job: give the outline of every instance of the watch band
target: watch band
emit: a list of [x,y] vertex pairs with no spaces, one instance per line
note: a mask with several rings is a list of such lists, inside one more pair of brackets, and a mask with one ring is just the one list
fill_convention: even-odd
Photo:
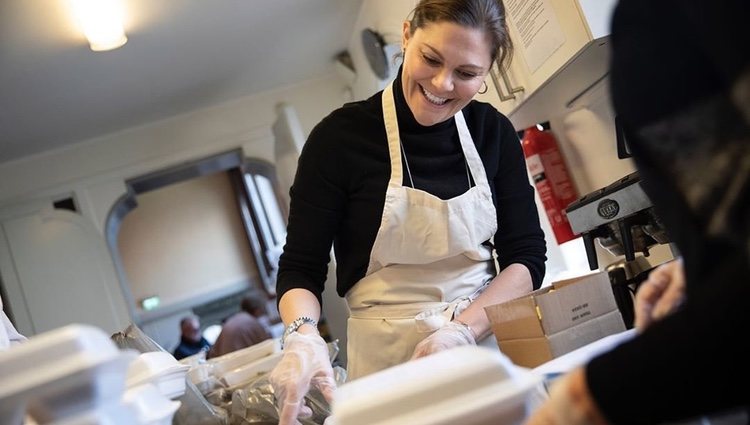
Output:
[[290,324],[285,330],[281,338],[280,343],[281,347],[283,348],[286,338],[292,333],[297,332],[298,329],[305,324],[309,324],[317,328],[317,321],[307,316],[301,316],[296,319],[290,323]]

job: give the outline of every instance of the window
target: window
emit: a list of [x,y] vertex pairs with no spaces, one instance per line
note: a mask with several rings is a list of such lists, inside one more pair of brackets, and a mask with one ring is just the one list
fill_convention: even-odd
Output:
[[249,158],[238,171],[239,175],[237,179],[242,185],[240,193],[244,194],[239,200],[241,213],[245,222],[246,228],[264,286],[271,297],[275,296],[275,284],[278,267],[278,263],[286,237],[286,221],[288,213],[278,190],[274,166],[264,161]]

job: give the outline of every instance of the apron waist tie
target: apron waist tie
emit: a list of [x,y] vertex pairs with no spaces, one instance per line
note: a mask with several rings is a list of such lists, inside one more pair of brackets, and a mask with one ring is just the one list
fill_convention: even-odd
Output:
[[441,303],[437,306],[429,308],[425,308],[414,316],[418,332],[423,333],[432,333],[462,313],[488,286],[492,278],[489,278],[478,288],[470,295],[461,296],[447,303]]
[[361,319],[375,319],[386,318],[403,319],[414,318],[420,332],[432,332],[462,313],[475,299],[485,291],[493,277],[489,277],[471,294],[458,297],[449,302],[417,302],[401,304],[383,304],[367,305],[360,307],[350,307],[350,317]]
[[378,319],[385,318],[402,319],[413,318],[420,312],[425,310],[440,309],[448,304],[444,302],[415,302],[406,304],[381,304],[358,307],[350,307],[350,317],[360,319]]

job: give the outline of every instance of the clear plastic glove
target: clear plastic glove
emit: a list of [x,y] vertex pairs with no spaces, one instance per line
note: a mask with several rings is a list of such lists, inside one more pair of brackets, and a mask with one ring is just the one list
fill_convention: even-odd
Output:
[[279,409],[279,425],[289,425],[298,424],[297,417],[306,418],[312,416],[312,410],[304,404],[304,398],[312,386],[316,387],[323,395],[327,401],[331,404],[336,384],[326,342],[317,334],[292,333],[285,340],[282,359],[269,375],[269,380],[273,388]]
[[685,301],[685,280],[682,260],[678,259],[663,264],[654,269],[639,287],[635,297],[635,316],[634,325],[640,332],[652,323],[666,316],[678,308]]
[[586,382],[584,368],[578,368],[555,381],[550,388],[549,398],[529,416],[524,425],[604,425],[608,423],[591,397]]
[[412,359],[423,357],[431,354],[451,348],[463,345],[476,345],[475,337],[469,329],[470,328],[452,321],[445,324],[425,339],[418,343],[412,356]]

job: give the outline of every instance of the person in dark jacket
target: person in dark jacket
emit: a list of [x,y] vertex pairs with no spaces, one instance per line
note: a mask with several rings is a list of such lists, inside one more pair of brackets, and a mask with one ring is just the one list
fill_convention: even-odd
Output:
[[199,319],[195,316],[186,316],[180,321],[181,337],[179,345],[174,350],[173,355],[179,360],[199,353],[202,351],[208,351],[212,345],[202,336]]
[[[635,322],[645,324],[633,339],[596,358],[557,381],[550,390],[550,399],[529,419],[528,424],[656,424],[732,414],[746,424],[750,393],[745,386],[750,380],[750,348],[746,340],[750,323],[750,166],[750,32],[747,28],[750,4],[747,0],[620,0],[612,22],[611,86],[614,109],[622,123],[643,184],[682,259],[657,270],[663,286],[654,293],[635,298],[637,302],[656,301],[676,295],[659,315],[656,309],[636,307],[636,313],[654,315]],[[679,293],[684,274],[684,299]],[[655,291],[650,285],[642,289]]]

